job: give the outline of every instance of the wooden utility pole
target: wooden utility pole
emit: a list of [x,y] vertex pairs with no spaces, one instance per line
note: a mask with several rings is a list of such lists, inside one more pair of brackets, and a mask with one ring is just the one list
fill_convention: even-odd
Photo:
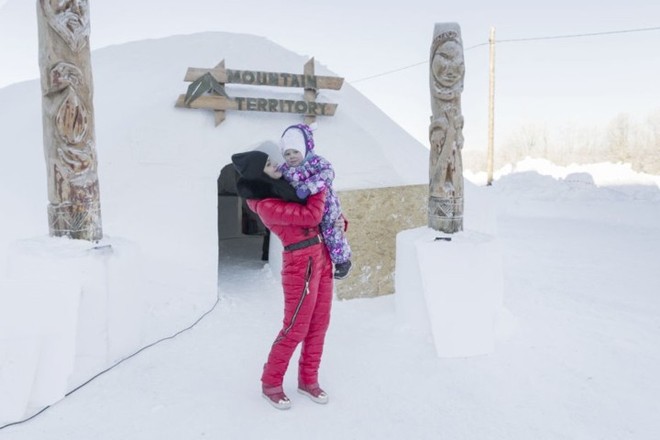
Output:
[[494,100],[495,78],[495,28],[491,26],[489,40],[489,91],[489,111],[488,134],[487,172],[487,185],[490,186],[493,180],[494,148]]

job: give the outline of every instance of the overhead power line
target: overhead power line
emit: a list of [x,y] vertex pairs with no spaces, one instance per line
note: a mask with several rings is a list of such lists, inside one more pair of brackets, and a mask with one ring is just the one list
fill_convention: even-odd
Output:
[[595,32],[591,33],[573,34],[552,36],[538,37],[522,38],[512,39],[496,40],[496,43],[501,43],[516,42],[529,41],[546,40],[557,39],[576,38],[596,36],[609,35],[615,34],[630,33],[650,31],[656,31],[660,30],[660,27],[650,27],[648,28],[642,28],[632,29],[613,31]]
[[[417,63],[389,71],[384,72],[367,77],[361,78],[356,80],[348,81],[351,83],[355,83],[371,79],[382,76],[388,75],[394,73],[424,64],[428,64],[429,60],[424,60],[426,61],[421,61]],[[488,43],[489,42],[481,43],[467,48],[463,51],[467,51],[480,46],[487,45]]]
[[[507,43],[533,41],[558,39],[577,38],[628,33],[644,32],[649,31],[660,31],[660,26],[656,27],[640,28],[612,31],[608,31],[588,33],[560,35],[509,39],[495,40],[495,43]],[[399,72],[405,70],[425,64],[428,64],[429,60],[425,60],[416,63],[380,73],[350,81],[352,84]],[[488,45],[488,42],[483,42],[464,49],[465,52],[475,48]]]
[[355,83],[359,82],[364,81],[378,77],[387,75],[411,68],[419,65],[426,64],[429,62],[427,61],[423,61],[410,65],[406,66],[393,70],[384,72],[370,76],[351,81],[349,82],[351,83]]

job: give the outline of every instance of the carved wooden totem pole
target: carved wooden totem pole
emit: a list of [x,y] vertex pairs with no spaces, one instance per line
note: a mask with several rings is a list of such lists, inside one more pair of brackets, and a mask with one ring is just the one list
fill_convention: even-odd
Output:
[[44,149],[47,169],[48,187],[48,218],[50,235],[97,241],[102,238],[101,217],[95,143],[93,105],[93,90],[89,41],[90,26],[88,0],[37,0],[37,8],[39,39],[39,62],[41,74]]
[[432,114],[429,130],[430,152],[429,217],[429,227],[446,233],[453,233],[463,230],[463,202],[464,188],[461,150],[463,145],[463,119],[461,107],[461,94],[463,90],[465,69],[462,39],[459,25],[455,23],[439,23],[435,25],[430,54],[430,87]]

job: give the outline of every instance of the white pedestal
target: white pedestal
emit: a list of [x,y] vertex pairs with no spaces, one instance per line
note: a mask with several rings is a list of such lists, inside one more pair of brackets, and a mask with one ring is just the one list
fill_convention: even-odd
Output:
[[74,361],[76,316],[78,307],[75,283],[48,283],[36,278],[32,280],[0,280],[0,397],[0,425],[15,421],[24,416],[27,408],[48,405],[62,398],[70,374],[73,369]]
[[471,231],[466,231],[451,235],[451,241],[435,241],[436,237],[446,235],[425,227],[401,232],[397,236],[397,249],[395,287],[395,297],[397,316],[400,323],[414,331],[432,335],[438,357],[465,357],[490,353],[494,350],[496,317],[502,303],[503,289],[503,269],[501,253],[498,243],[494,236]]
[[[4,351],[11,358],[17,377],[10,378],[18,384],[29,383],[29,386],[11,387],[12,398],[23,407],[1,408],[0,420],[25,412],[27,408],[37,408],[51,404],[62,398],[68,391],[118,360],[139,348],[142,341],[143,293],[140,266],[140,254],[136,245],[121,239],[106,239],[97,245],[86,241],[61,238],[42,237],[11,243],[8,254],[7,278],[1,282],[0,305],[0,321],[4,322],[0,339],[0,355]],[[19,340],[26,348],[26,353],[18,356],[14,349]]]

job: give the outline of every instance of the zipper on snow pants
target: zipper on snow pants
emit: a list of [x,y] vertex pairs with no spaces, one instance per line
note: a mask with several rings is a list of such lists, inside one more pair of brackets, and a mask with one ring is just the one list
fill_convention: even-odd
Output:
[[293,315],[290,323],[278,336],[274,342],[273,345],[277,344],[280,341],[289,333],[295,323],[298,314],[302,306],[303,302],[305,298],[309,293],[309,283],[311,278],[312,272],[312,258],[309,256],[305,276],[305,283],[300,298]]

